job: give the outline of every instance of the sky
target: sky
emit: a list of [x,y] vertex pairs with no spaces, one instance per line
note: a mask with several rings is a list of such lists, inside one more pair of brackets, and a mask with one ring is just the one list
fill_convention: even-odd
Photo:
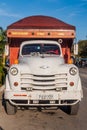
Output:
[[1,26],[4,30],[8,28],[6,27],[13,23],[25,17],[36,15],[41,15],[50,16],[61,20],[66,23],[76,26],[76,37],[77,41],[82,40],[86,40],[87,38],[87,0],[0,0],[0,28]]

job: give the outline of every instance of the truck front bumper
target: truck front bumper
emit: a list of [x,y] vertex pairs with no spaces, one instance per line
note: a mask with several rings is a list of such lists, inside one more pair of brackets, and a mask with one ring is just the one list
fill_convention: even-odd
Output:
[[32,91],[23,92],[21,91],[9,91],[5,90],[4,95],[5,100],[9,100],[10,103],[16,106],[58,106],[69,105],[73,105],[80,101],[81,101],[81,99],[83,96],[82,91],[70,91],[58,92],[54,91],[56,92],[48,91],[36,91],[38,92]]

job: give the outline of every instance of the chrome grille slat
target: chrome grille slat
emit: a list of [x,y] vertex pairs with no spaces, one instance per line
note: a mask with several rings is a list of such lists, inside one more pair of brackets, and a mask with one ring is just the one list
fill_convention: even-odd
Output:
[[31,87],[35,89],[36,88],[37,89],[41,89],[39,88],[43,89],[41,88],[45,89],[49,89],[47,88],[52,89],[57,87],[62,88],[67,88],[67,77],[68,77],[66,73],[53,75],[35,75],[27,73],[24,73],[20,75],[21,77],[20,82],[21,80],[21,88]]

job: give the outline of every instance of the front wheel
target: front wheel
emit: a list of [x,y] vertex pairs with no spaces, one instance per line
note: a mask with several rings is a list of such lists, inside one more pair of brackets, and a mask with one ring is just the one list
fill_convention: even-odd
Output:
[[10,115],[14,115],[17,111],[17,107],[12,105],[11,105],[9,101],[5,101],[5,109],[7,114]]
[[79,108],[79,103],[76,104],[71,106],[68,106],[68,114],[73,115],[77,115]]

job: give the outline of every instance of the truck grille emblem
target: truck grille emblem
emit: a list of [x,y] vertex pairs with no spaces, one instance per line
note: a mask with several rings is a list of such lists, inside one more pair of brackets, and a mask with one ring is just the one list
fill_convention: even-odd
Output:
[[43,65],[45,66],[40,66],[41,69],[46,69],[50,67],[48,66]]

